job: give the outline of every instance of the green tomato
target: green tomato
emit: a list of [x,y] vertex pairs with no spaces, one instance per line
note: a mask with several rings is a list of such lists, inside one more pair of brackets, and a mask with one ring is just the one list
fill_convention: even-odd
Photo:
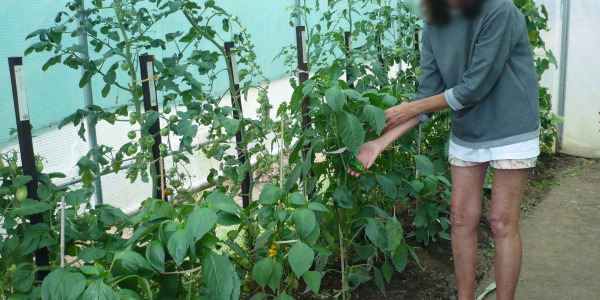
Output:
[[179,120],[177,116],[176,115],[172,115],[171,117],[170,115],[169,121],[171,124],[175,123]]
[[234,15],[231,17],[232,21],[236,22],[234,21],[238,21],[238,17],[235,15]]
[[137,123],[137,119],[133,118],[130,118],[129,122],[132,126],[133,125]]
[[148,136],[146,140],[146,145],[150,146],[150,147],[154,145],[155,143],[155,139],[152,137]]
[[244,58],[245,57],[248,59],[252,57],[252,54],[249,52],[245,52],[244,54]]
[[138,150],[137,146],[133,145],[130,145],[127,150],[127,153],[130,155],[134,155]]
[[171,107],[167,105],[166,104],[163,108],[163,113],[168,114],[171,112]]
[[232,240],[236,238],[238,234],[239,233],[234,230],[230,230],[232,231],[227,232],[227,237]]
[[120,66],[123,71],[128,71],[129,69],[129,64],[127,62],[123,62]]
[[28,194],[27,187],[23,185],[18,187],[16,193],[16,197],[17,201],[21,202],[27,198]]
[[166,128],[162,128],[160,132],[161,135],[164,136],[168,136],[170,131],[169,128],[164,127]]
[[145,155],[146,160],[149,161],[153,161],[154,159],[152,152],[146,152]]
[[253,266],[252,266],[251,262],[247,259],[242,259],[241,264],[243,268],[247,270],[251,270]]
[[179,200],[177,199],[176,199],[172,201],[172,205],[176,206],[180,204]]
[[35,164],[37,173],[41,173],[43,170],[44,166],[42,160],[38,159],[36,159]]
[[259,92],[259,96],[263,98],[266,98],[266,92],[264,90],[260,90]]
[[248,46],[249,45],[249,41],[248,40],[244,40],[243,44],[244,46]]
[[132,130],[133,131],[129,131],[127,137],[128,135],[128,138],[132,140],[135,139],[136,135],[136,132]]
[[246,28],[243,27],[239,30],[242,32],[246,32]]

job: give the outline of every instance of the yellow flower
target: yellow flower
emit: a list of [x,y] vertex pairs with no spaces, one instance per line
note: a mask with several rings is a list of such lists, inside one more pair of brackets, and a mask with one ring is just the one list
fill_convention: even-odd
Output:
[[285,249],[285,251],[289,251],[290,247],[288,246],[286,246]]
[[264,230],[262,230],[261,229],[260,234],[262,234],[266,231]]
[[196,282],[196,286],[198,287],[199,286],[199,282]]
[[277,252],[277,250],[272,248],[273,249],[269,249],[269,257],[273,257],[276,256]]

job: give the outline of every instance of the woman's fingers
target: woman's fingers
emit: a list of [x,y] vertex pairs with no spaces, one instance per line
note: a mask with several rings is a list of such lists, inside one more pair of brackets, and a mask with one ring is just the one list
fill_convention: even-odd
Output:
[[384,127],[383,132],[386,132],[395,127],[398,125],[396,121],[389,121],[389,123],[388,121]]

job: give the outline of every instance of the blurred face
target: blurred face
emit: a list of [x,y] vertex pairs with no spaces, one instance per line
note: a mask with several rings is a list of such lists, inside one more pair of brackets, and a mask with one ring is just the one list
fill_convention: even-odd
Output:
[[450,8],[457,9],[459,10],[471,7],[477,3],[479,1],[477,0],[446,0]]
[[450,7],[454,9],[460,9],[463,1],[459,0],[446,0],[449,6]]

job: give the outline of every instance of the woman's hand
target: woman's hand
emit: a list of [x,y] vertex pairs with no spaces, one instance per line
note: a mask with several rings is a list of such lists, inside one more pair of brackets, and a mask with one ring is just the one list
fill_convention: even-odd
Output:
[[386,124],[383,131],[386,132],[395,127],[403,123],[404,123],[413,118],[418,114],[413,110],[413,106],[409,102],[404,102],[396,106],[390,108],[386,110]]
[[[361,149],[357,158],[363,165],[365,170],[369,169],[374,163],[376,159],[386,147],[380,143],[382,142],[378,139],[364,143]],[[353,176],[359,177],[361,173],[350,168],[346,171]]]

